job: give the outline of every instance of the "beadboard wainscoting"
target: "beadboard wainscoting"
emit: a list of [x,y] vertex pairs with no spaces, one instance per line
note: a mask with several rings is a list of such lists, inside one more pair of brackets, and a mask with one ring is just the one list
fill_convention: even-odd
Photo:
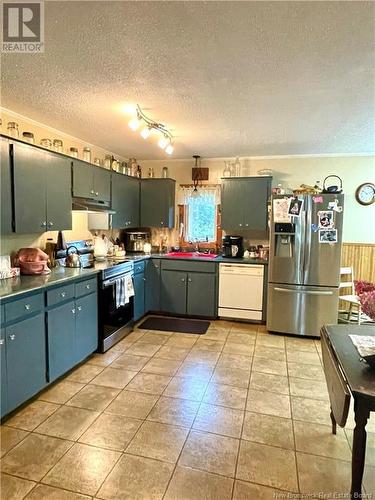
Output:
[[342,249],[341,262],[341,266],[352,266],[354,271],[354,278],[368,281],[375,282],[375,244],[353,243],[343,243]]

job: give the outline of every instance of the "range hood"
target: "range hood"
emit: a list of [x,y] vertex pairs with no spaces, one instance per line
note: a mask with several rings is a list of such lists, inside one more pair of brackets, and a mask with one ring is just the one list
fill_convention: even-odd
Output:
[[72,211],[80,211],[89,213],[91,212],[98,213],[105,213],[112,214],[117,213],[111,209],[110,202],[108,201],[99,200],[88,198],[76,197],[72,197]]

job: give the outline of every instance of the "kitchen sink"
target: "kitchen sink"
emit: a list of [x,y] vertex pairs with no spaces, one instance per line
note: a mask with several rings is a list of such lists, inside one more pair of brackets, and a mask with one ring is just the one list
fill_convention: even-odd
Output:
[[170,252],[165,255],[169,257],[188,258],[198,258],[215,259],[217,256],[217,254],[212,254],[197,252]]

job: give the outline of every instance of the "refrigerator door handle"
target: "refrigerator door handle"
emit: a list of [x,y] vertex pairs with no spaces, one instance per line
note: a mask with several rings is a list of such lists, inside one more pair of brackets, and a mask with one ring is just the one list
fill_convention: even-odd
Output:
[[304,248],[303,272],[302,275],[303,279],[302,283],[306,285],[308,282],[308,271],[310,266],[311,248],[311,235],[312,231],[311,227],[312,223],[312,209],[311,196],[305,196],[304,202],[305,204],[305,225]]
[[296,290],[278,287],[275,287],[274,290],[279,292],[295,294],[296,293],[300,293],[308,295],[333,296],[333,291],[317,291],[309,290],[311,291],[300,290]]

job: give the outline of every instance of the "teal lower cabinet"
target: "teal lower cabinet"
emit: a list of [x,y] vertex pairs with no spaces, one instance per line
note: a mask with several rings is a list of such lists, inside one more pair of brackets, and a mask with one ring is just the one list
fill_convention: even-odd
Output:
[[97,293],[92,293],[92,294],[76,299],[76,319],[75,342],[75,359],[76,363],[80,362],[93,352],[97,350],[98,346],[98,302]]
[[6,358],[7,397],[6,412],[11,411],[41,390],[46,384],[46,360],[45,329],[44,314],[42,313],[36,316],[29,318],[5,328]]
[[6,355],[5,332],[5,328],[1,328],[0,335],[0,359],[1,367],[0,365],[1,373],[1,397],[0,410],[1,416],[7,413],[7,378],[6,359]]
[[187,278],[187,308],[186,313],[190,315],[213,317],[216,316],[216,296],[215,292],[216,288],[216,274],[202,273],[188,273]]
[[145,311],[160,311],[160,286],[161,266],[160,259],[150,259],[146,261],[145,268]]
[[53,381],[62,375],[74,366],[75,362],[74,345],[76,318],[76,312],[75,301],[73,300],[48,311],[47,316],[48,340],[48,364],[49,382]]
[[161,310],[166,313],[207,317],[213,318],[217,316],[217,267],[215,263],[211,263],[183,260],[179,261],[175,260],[162,260],[161,265]]
[[186,314],[187,284],[187,273],[182,271],[166,270],[162,270],[161,275],[161,309],[162,311],[174,314]]
[[[98,346],[98,315],[97,292],[97,284],[92,279],[77,283],[75,286],[74,299],[59,305],[50,308],[47,313],[48,345],[48,364],[49,382],[53,381],[65,373],[96,350]],[[47,293],[56,295],[60,300],[64,300],[63,294],[58,290],[66,290],[66,286],[57,288]],[[88,294],[81,296],[87,290]]]
[[144,273],[143,272],[134,275],[134,321],[136,321],[142,317],[145,313],[145,280]]

